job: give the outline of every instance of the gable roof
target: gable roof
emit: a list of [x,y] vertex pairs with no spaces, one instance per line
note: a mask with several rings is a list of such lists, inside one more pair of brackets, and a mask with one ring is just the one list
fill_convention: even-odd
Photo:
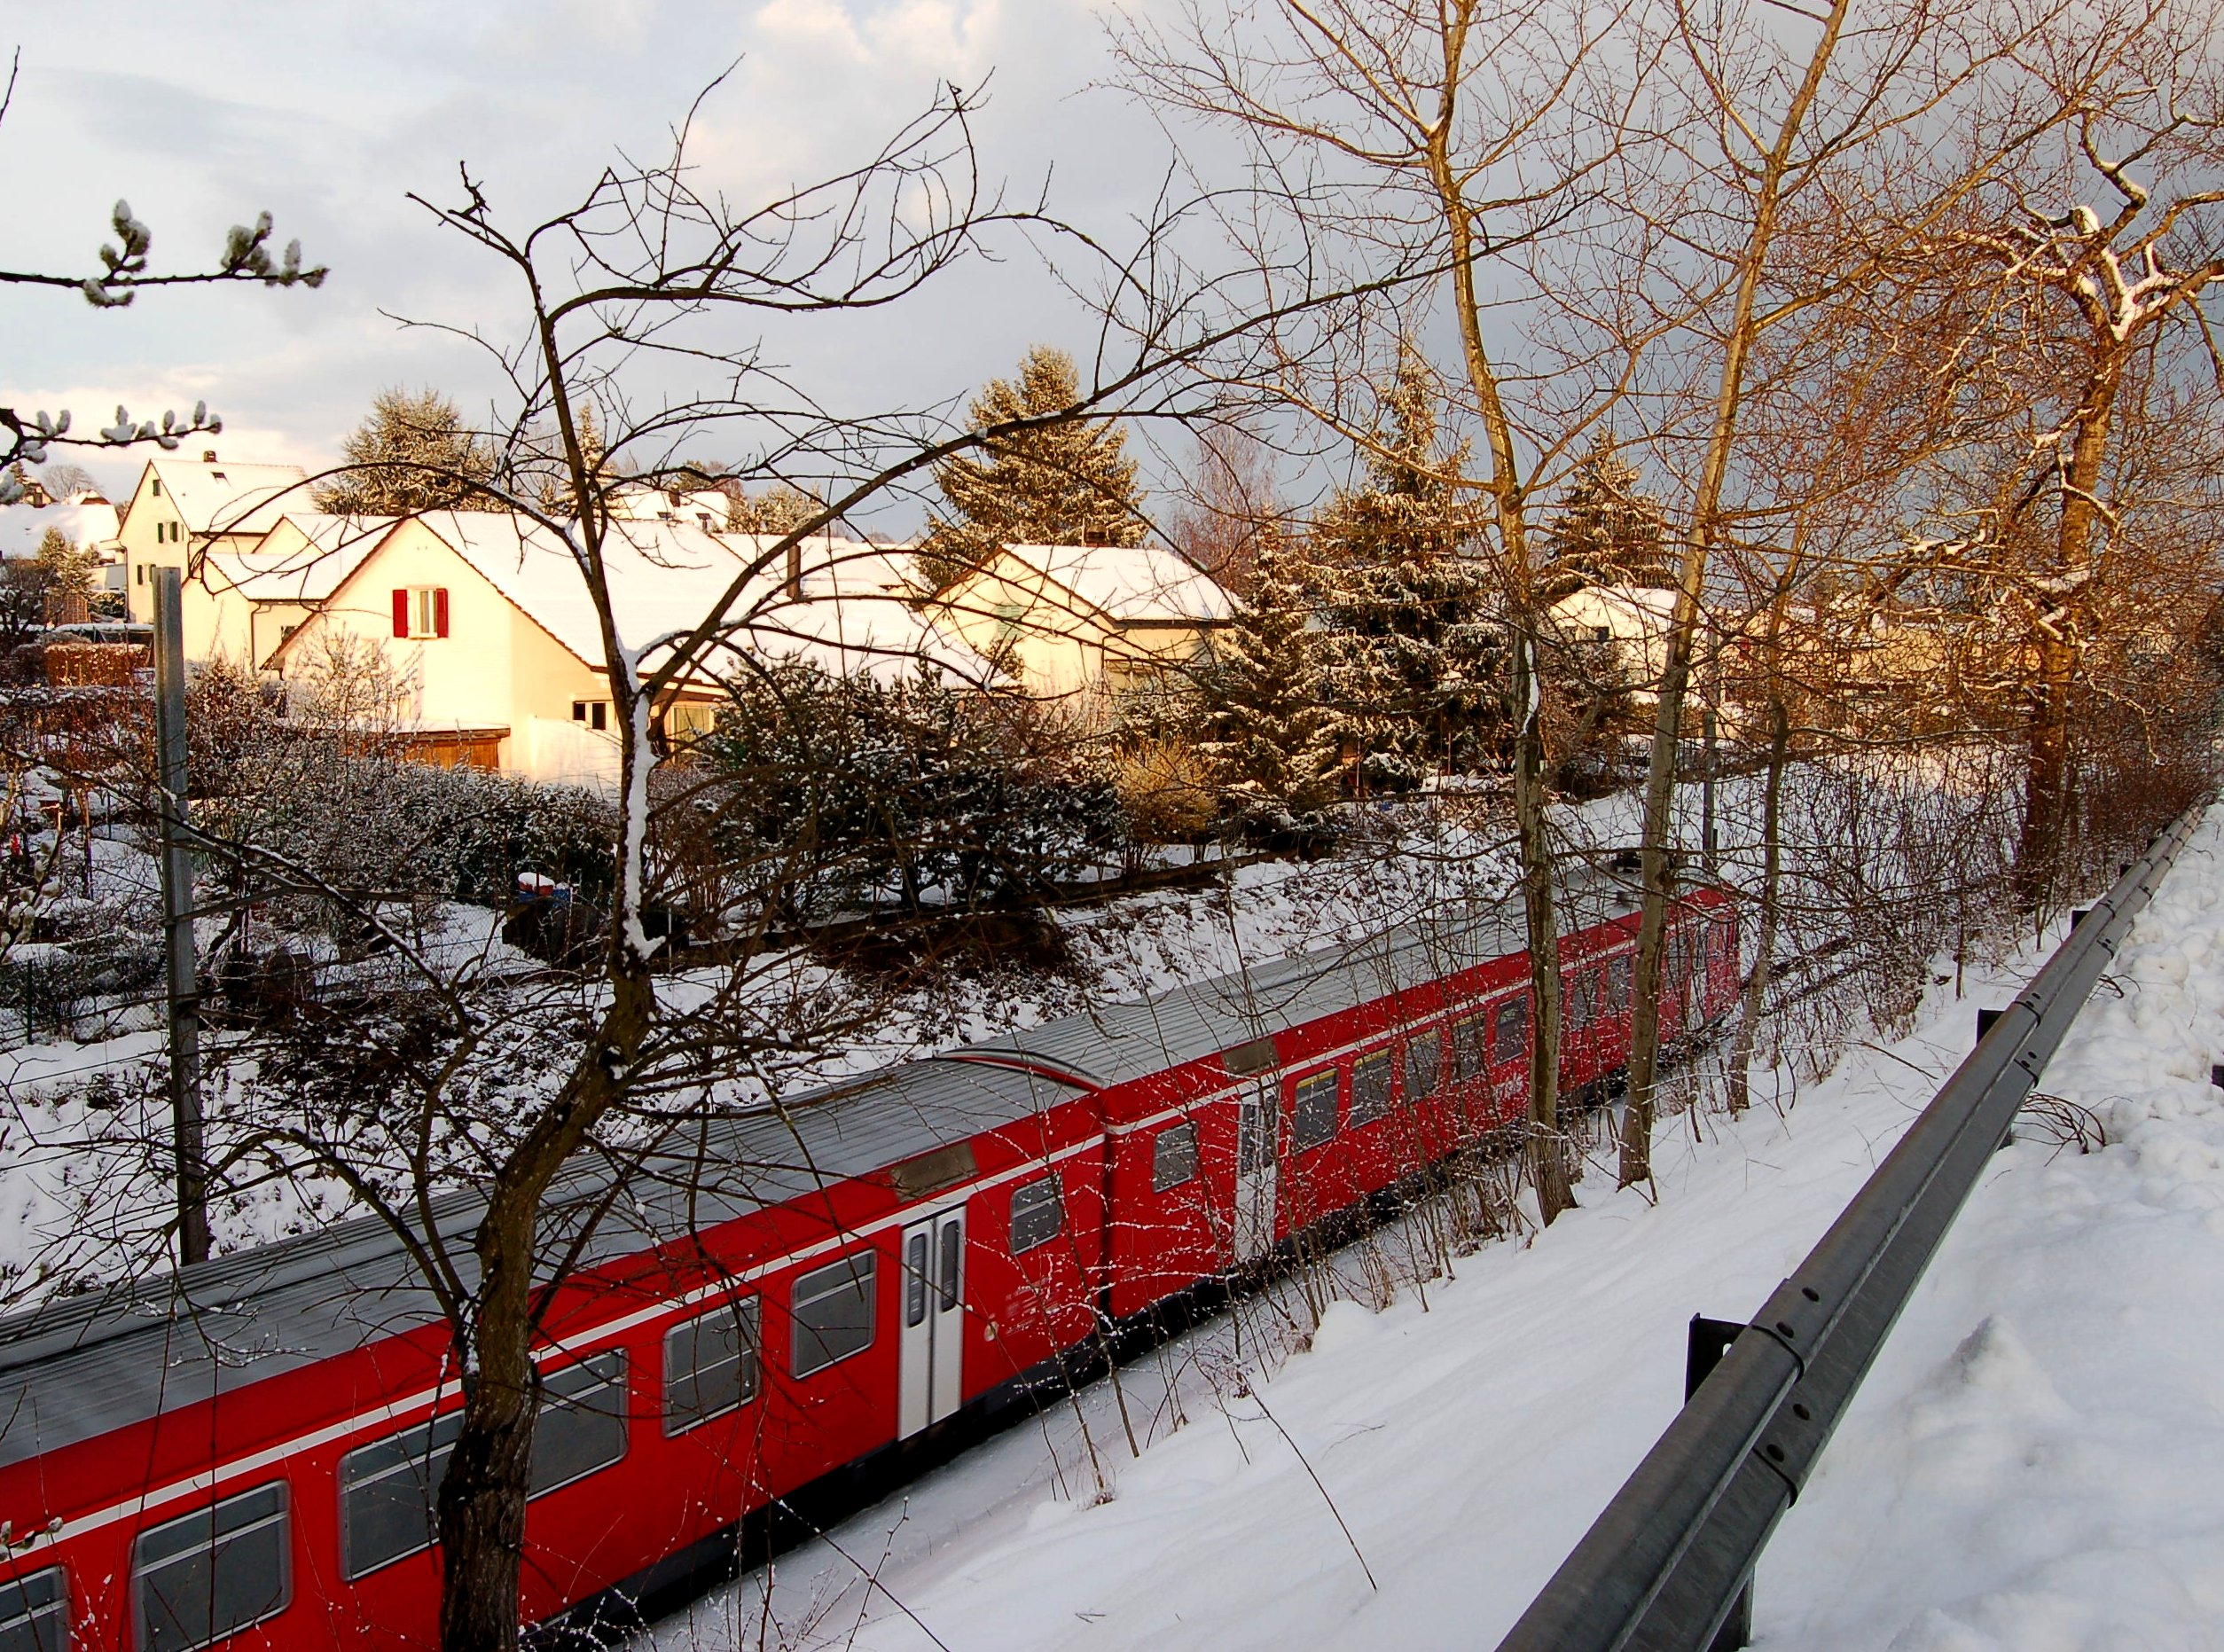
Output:
[[[801,601],[780,596],[779,576],[761,573],[749,579],[733,611],[747,617],[738,634],[753,650],[770,658],[803,658],[837,673],[909,671],[924,662],[978,682],[994,676],[984,662],[899,599],[877,595],[807,593]],[[718,535],[678,522],[610,521],[601,547],[621,642],[632,650],[650,652],[690,632],[748,568],[753,536]],[[511,513],[448,511],[415,518],[517,609],[590,669],[606,669],[599,619],[571,551],[561,536],[530,518]],[[326,593],[329,601],[363,572],[392,534],[377,538]]]
[[119,515],[115,507],[104,502],[38,506],[22,504],[0,507],[0,556],[14,558],[33,556],[47,529],[57,529],[80,548],[97,548],[112,543],[117,533]]
[[399,519],[391,517],[351,517],[303,512],[285,513],[250,550],[243,552],[208,551],[199,560],[202,581],[212,590],[232,589],[248,600],[261,602],[318,603],[327,599],[379,544]]
[[308,509],[310,504],[304,471],[294,466],[161,459],[149,460],[146,470],[158,479],[189,529],[195,532],[241,533],[266,531],[286,509]]
[[1167,547],[1146,544],[1134,546],[1043,544],[1015,544],[1004,547],[1005,554],[1061,585],[1104,615],[1120,623],[1216,623],[1233,618],[1233,600],[1215,581]]

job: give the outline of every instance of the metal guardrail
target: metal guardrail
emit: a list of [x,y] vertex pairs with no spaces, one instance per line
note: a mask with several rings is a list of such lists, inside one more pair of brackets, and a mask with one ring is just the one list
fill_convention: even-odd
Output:
[[1999,1017],[1808,1257],[1743,1328],[1672,1424],[1505,1639],[1499,1652],[1701,1652],[1744,1645],[1743,1598],[1762,1546],[1793,1501],[1938,1247],[2091,990],[2205,810],[2205,803],[2182,815],[2085,915],[2023,993]]

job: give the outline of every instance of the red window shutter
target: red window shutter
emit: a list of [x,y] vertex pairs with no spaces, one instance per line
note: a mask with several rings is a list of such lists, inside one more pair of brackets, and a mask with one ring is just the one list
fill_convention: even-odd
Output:
[[450,636],[449,592],[446,588],[436,588],[435,594],[435,631],[437,638],[445,638]]
[[410,634],[410,592],[405,589],[395,589],[392,593],[392,614],[393,633],[395,638],[407,638]]

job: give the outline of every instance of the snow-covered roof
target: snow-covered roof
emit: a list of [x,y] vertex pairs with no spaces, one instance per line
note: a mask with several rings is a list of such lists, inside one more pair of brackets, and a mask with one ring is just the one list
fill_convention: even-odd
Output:
[[670,521],[713,531],[724,530],[732,502],[724,492],[716,489],[690,490],[662,489],[643,483],[623,486],[612,490],[604,501],[609,515],[615,519],[641,521]]
[[[831,671],[907,672],[924,661],[975,681],[994,675],[979,657],[900,599],[873,592],[806,592],[801,600],[785,597],[777,570],[749,579],[731,612],[747,645],[769,659],[806,658]],[[742,552],[750,537],[715,534],[676,522],[611,521],[601,547],[619,632],[628,648],[648,651],[689,634],[749,568]],[[435,512],[417,518],[518,609],[584,663],[598,669],[605,666],[599,620],[572,553],[559,535],[529,518],[505,513]],[[349,575],[368,559],[366,551],[348,571]]]
[[1552,604],[1549,612],[1556,619],[1604,622],[1622,632],[1651,633],[1664,630],[1671,622],[1677,596],[1673,590],[1632,586],[1586,586]]
[[979,686],[991,685],[1002,674],[952,633],[944,630],[905,599],[881,595],[807,591],[800,600],[774,600],[762,607],[739,635],[748,647],[765,661],[803,661],[836,676],[866,676],[885,683],[912,675],[922,664]]
[[1205,623],[1230,620],[1233,611],[1231,598],[1216,582],[1171,550],[1153,544],[1132,546],[1045,544],[1016,544],[1005,547],[1007,555],[1060,584],[1111,619],[1123,623],[1150,622]]
[[[807,537],[797,547],[803,592],[810,596],[844,594],[910,597],[923,594],[915,569],[915,559],[909,549],[829,535]],[[779,577],[787,559],[773,552],[779,536],[727,533],[719,536],[746,562],[764,564],[773,577]]]
[[115,540],[120,518],[114,506],[105,502],[35,506],[22,504],[0,507],[0,557],[25,557],[34,555],[46,530],[58,529],[78,547],[99,547]]
[[309,509],[310,503],[303,470],[294,466],[184,460],[167,458],[150,461],[148,466],[192,532],[264,532],[288,509]]
[[248,552],[210,551],[201,559],[202,578],[212,589],[231,588],[253,602],[319,603],[326,599],[384,538],[399,518],[333,515],[305,511],[286,513]]

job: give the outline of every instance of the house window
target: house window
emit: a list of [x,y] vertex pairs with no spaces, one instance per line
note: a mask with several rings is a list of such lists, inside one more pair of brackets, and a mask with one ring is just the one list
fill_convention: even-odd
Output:
[[421,639],[445,638],[450,635],[449,597],[447,588],[429,587],[395,588],[392,592],[393,636],[401,638]]
[[139,1631],[137,1645],[145,1652],[191,1652],[280,1612],[290,1595],[288,1515],[286,1486],[278,1481],[141,1533],[134,1550],[134,1593]]
[[572,704],[572,718],[575,723],[583,724],[594,731],[602,732],[607,730],[608,719],[608,702],[602,701],[574,701]]
[[151,480],[151,496],[160,497],[162,493],[162,485],[158,476]]
[[135,563],[135,583],[142,586],[145,585],[146,582],[147,566],[145,562]]

